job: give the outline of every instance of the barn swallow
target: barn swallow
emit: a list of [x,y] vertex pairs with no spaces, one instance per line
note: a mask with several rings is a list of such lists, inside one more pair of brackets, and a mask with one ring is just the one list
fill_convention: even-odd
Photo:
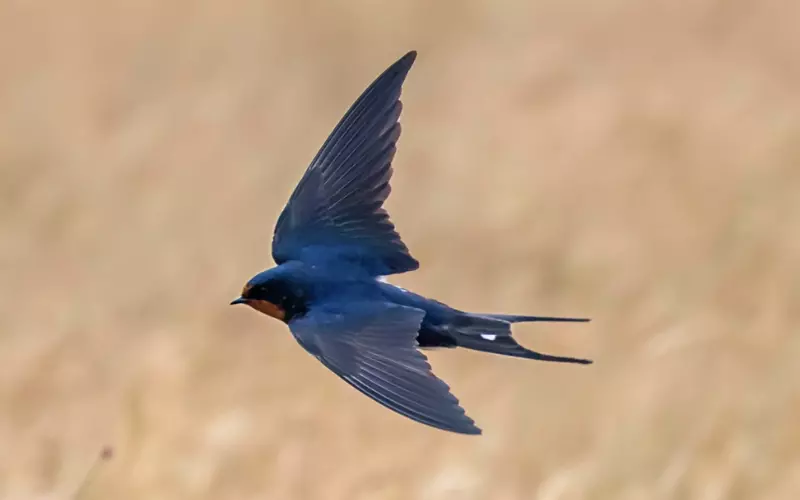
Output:
[[584,322],[589,319],[501,314],[478,314],[462,311],[388,283],[384,277],[418,269],[419,264],[400,237],[383,206],[389,194],[392,163],[400,133],[401,87],[417,55],[412,50],[379,75],[351,106],[310,163],[279,217],[273,233],[272,255],[277,266],[255,275],[231,304],[243,304],[286,323],[299,344],[347,383],[386,407],[413,420],[445,431],[476,435],[482,432],[465,412],[445,382],[435,376],[421,349],[456,347],[542,361],[588,364],[589,360],[544,354],[524,348],[511,336],[512,323],[541,321]]

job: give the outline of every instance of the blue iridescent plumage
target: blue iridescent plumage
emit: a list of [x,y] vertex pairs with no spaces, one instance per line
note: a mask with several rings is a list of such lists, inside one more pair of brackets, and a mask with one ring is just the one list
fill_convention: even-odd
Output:
[[253,276],[234,303],[243,303],[287,323],[298,343],[351,386],[393,411],[432,427],[464,434],[480,434],[480,430],[466,414],[445,383],[435,376],[421,348],[458,347],[510,356],[547,361],[588,364],[589,360],[549,355],[532,351],[518,344],[510,332],[512,323],[534,321],[583,322],[587,319],[537,316],[468,313],[387,283],[381,277],[415,270],[420,266],[401,239],[383,206],[391,190],[392,162],[400,135],[401,87],[417,55],[412,50],[383,72],[358,98],[332,132],[303,175],[275,225],[272,254],[278,266]]

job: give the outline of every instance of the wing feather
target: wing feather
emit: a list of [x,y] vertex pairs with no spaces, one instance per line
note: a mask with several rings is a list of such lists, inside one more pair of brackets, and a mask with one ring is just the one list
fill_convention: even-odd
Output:
[[452,395],[448,385],[434,375],[425,355],[416,348],[416,336],[425,313],[418,309],[383,303],[342,304],[338,309],[312,311],[289,325],[298,342],[331,370],[356,389],[388,408],[411,419],[436,428],[464,434],[480,434],[480,430],[466,414],[456,397]]
[[340,260],[356,264],[372,275],[388,275],[417,269],[419,265],[401,239],[383,206],[391,191],[392,162],[401,132],[399,121],[402,110],[400,98],[402,84],[415,59],[416,52],[409,52],[390,67],[374,81],[354,103],[326,140],[295,189],[276,224],[273,241],[273,259],[279,264],[289,260],[297,260],[314,263]]

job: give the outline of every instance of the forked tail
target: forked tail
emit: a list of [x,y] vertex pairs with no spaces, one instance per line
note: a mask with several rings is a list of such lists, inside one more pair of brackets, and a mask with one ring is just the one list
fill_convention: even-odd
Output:
[[587,318],[577,318],[555,317],[539,316],[517,315],[495,314],[481,314],[477,316],[487,317],[511,323],[528,322],[588,322],[591,320]]
[[511,323],[541,321],[584,322],[590,321],[586,319],[513,315],[491,314],[465,314],[454,321],[451,327],[456,334],[454,335],[457,345],[467,349],[529,359],[554,362],[585,364],[591,364],[591,360],[586,359],[551,355],[533,351],[522,346],[511,335]]

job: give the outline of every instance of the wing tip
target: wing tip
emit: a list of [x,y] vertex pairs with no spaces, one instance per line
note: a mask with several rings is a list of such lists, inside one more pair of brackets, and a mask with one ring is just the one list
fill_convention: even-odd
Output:
[[475,424],[474,420],[467,416],[462,414],[462,418],[448,425],[443,425],[427,422],[422,422],[434,428],[458,434],[467,435],[480,435],[483,433],[482,429]]
[[410,50],[403,56],[402,56],[398,62],[402,62],[404,66],[406,66],[410,67],[414,62],[417,56],[417,51],[415,50]]
[[472,424],[462,430],[458,431],[462,434],[469,435],[482,435],[483,432],[482,429],[477,426],[473,423]]
[[417,50],[411,50],[398,59],[387,71],[400,75],[404,78],[407,73],[409,72],[415,61],[417,56]]

